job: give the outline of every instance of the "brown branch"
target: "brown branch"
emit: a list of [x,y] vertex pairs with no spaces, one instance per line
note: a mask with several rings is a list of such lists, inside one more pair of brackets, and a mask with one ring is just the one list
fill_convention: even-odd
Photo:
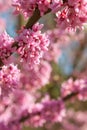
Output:
[[68,0],[63,0],[63,4],[64,3],[68,2]]
[[[40,12],[38,8],[36,8],[32,17],[30,18],[25,26],[25,28],[28,28],[26,29],[31,28],[32,28],[32,27],[41,17]],[[45,13],[44,15],[52,11],[50,10],[52,9],[48,9]]]
[[38,8],[36,8],[32,17],[30,18],[25,26],[25,28],[28,28],[26,29],[31,28],[32,28],[33,25],[39,20],[41,16],[40,17],[40,12]]
[[2,65],[3,67],[3,63],[1,59],[0,60],[0,70]]
[[62,98],[63,101],[68,101],[66,100],[73,98],[71,97],[77,96],[79,92],[74,92]]

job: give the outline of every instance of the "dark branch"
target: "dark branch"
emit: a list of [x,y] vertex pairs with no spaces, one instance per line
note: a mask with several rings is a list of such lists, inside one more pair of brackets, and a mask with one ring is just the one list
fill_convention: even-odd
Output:
[[63,0],[63,3],[68,2],[68,0]]
[[[33,15],[28,21],[25,27],[25,28],[29,29],[27,28],[32,28],[32,27],[41,17],[40,12],[38,8],[36,8]],[[50,10],[52,9],[48,9],[48,11],[46,11],[44,15],[52,11]]]
[[67,101],[68,99],[72,99],[71,98],[76,96],[79,92],[74,92],[70,94],[63,98],[63,101]]

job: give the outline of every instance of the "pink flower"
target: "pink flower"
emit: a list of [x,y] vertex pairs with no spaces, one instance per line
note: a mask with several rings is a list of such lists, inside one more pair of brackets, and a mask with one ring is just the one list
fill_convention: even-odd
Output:
[[77,93],[76,97],[80,100],[87,100],[87,81],[84,77],[84,79],[78,79],[74,81],[73,80],[71,77],[69,80],[63,83],[62,84],[61,93],[62,97],[67,97],[65,96],[69,95],[73,93]]
[[62,6],[58,7],[57,4],[56,2],[56,9],[57,7],[56,11],[55,8],[52,8],[53,12],[55,12],[57,17],[56,21],[57,21],[58,26],[62,29],[67,29],[65,28],[71,29],[82,28],[83,24],[87,22],[87,1],[85,0],[69,0],[67,1],[60,5]]
[[40,11],[41,16],[47,11],[50,5],[51,0],[36,0],[37,2],[38,7]]
[[21,0],[23,1],[19,0],[13,0],[13,6],[17,8],[16,9],[15,13],[17,14],[22,13],[23,14],[25,18],[27,18],[31,16],[32,16],[34,9],[35,11],[36,4],[36,0]]
[[21,125],[17,123],[13,124],[11,124],[7,125],[1,122],[0,125],[0,130],[21,130]]
[[45,123],[51,123],[52,126],[53,123],[60,122],[61,122],[63,117],[65,116],[65,106],[62,100],[52,100],[48,99],[50,100],[45,100],[39,103],[36,103],[34,108],[32,109],[32,113],[29,114],[31,115],[29,119],[28,118],[28,123],[29,123],[31,127],[33,125],[35,127],[40,127],[38,126],[42,127]]
[[69,78],[67,82],[66,80],[63,84],[62,82],[61,93],[62,97],[64,97],[68,95],[69,95],[75,91],[75,89],[74,82],[72,78],[70,78],[70,80]]
[[24,64],[24,68],[22,72],[23,72],[21,77],[21,81],[22,85],[26,88],[30,90],[29,91],[33,90],[36,91],[34,90],[39,89],[44,86],[48,83],[49,83],[50,77],[52,70],[52,69],[49,63],[45,61],[40,61],[42,62],[38,65],[37,65],[32,69],[27,69],[27,66],[26,68]]
[[49,41],[46,34],[44,33],[43,35],[40,30],[42,27],[42,25],[36,24],[31,28],[33,29],[23,29],[18,37],[15,38],[16,42],[18,42],[18,46],[19,46],[18,50],[18,54],[20,55],[22,60],[20,61],[25,61],[29,66],[31,68],[36,64],[38,64],[44,53],[44,52],[48,50]]
[[1,35],[0,33],[0,57],[2,60],[6,60],[6,58],[10,56],[10,55],[14,50],[12,47],[12,45],[14,41],[15,40],[11,37],[5,32],[4,31]]
[[23,0],[22,1],[20,0],[13,0],[13,6],[16,8],[15,13],[17,14],[22,13],[23,14],[25,18],[27,18],[33,15],[33,13],[36,7],[38,6],[41,16],[42,15],[48,10],[50,3],[51,0],[25,0],[27,1]]
[[20,70],[16,67],[18,66],[14,66],[13,64],[11,64],[7,66],[3,65],[5,66],[3,66],[1,71],[0,72],[0,87],[1,91],[0,95],[2,96],[3,94],[5,96],[9,94],[9,92],[13,91],[14,89],[18,87],[19,82],[20,78]]

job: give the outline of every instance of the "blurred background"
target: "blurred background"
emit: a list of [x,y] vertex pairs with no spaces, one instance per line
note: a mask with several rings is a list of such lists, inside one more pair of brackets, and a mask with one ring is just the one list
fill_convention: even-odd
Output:
[[[53,70],[52,71],[52,77],[50,83],[45,86],[40,91],[42,94],[43,96],[45,93],[49,93],[51,97],[51,98],[56,99],[60,96],[60,88],[62,83],[66,80],[72,77],[74,79],[85,77],[87,74],[87,28],[85,24],[84,29],[85,30],[77,30],[77,32],[75,33],[67,34],[69,40],[66,42],[65,40],[60,40],[60,38],[58,36],[57,38],[62,46],[59,47],[61,53],[60,54],[58,57],[56,62],[52,61],[51,64]],[[64,119],[62,123],[57,123],[50,127],[50,125],[46,125],[42,128],[33,128],[25,127],[25,125],[23,130],[49,130],[47,129],[54,130],[87,130],[87,102],[75,101],[72,100],[72,101],[65,102],[68,109],[67,112],[67,118]],[[21,15],[17,16],[13,15],[13,9],[9,9],[9,8],[7,9],[2,9],[2,11],[0,13],[0,33],[4,31],[6,29],[7,32],[13,37],[17,35],[17,29],[18,31],[21,27],[21,26],[25,24],[26,22]],[[54,30],[56,27],[55,21],[54,20],[55,16],[51,14],[47,14],[47,15],[40,19],[39,22],[44,24],[43,32],[49,30]],[[65,38],[61,36],[61,39],[63,39]]]

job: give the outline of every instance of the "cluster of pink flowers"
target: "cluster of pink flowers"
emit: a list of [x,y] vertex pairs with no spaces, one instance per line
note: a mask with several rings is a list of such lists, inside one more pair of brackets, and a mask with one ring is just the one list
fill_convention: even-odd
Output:
[[5,32],[4,32],[0,34],[0,59],[4,60],[8,57],[9,57],[11,53],[12,53],[14,49],[13,50],[12,45],[14,41],[15,40],[11,37]]
[[36,7],[37,9],[37,5],[40,11],[40,14],[43,15],[47,10],[49,6],[50,2],[50,0],[26,0],[28,1],[22,0],[23,1],[19,0],[13,0],[13,6],[16,7],[15,13],[17,14],[22,13],[23,14],[25,18],[27,18],[31,16],[32,16],[32,15],[34,11]]
[[[65,107],[64,103],[61,99],[53,100],[52,100],[48,98],[50,97],[46,96],[39,102],[35,103],[35,97],[27,92],[28,91],[22,90],[18,90],[20,91],[15,91],[14,93],[10,94],[10,98],[7,97],[7,98],[8,99],[4,98],[2,104],[0,103],[2,105],[2,109],[0,109],[0,124],[1,129],[2,124],[5,124],[5,127],[8,128],[10,124],[11,125],[16,128],[16,125],[21,126],[20,122],[25,118],[24,123],[30,125],[32,128],[32,126],[37,127],[42,126],[46,123],[48,122],[49,123],[51,122],[52,124],[56,122],[61,122],[63,117],[65,117]],[[16,97],[15,95],[16,93]]]
[[[64,48],[68,45],[69,45],[69,44],[71,41],[71,37],[73,37],[73,34],[70,34],[70,33],[66,31],[62,32],[58,29],[54,28],[56,29],[50,30],[47,31],[48,37],[50,41],[50,44],[48,48],[48,52],[47,50],[44,54],[44,59],[48,61],[51,61],[58,62],[59,57],[61,56],[62,50]],[[75,34],[74,32],[74,36],[75,38]]]
[[53,10],[51,11],[55,13],[56,13],[57,19],[56,19],[58,26],[62,29],[67,29],[65,28],[72,29],[70,28],[75,29],[79,27],[80,28],[82,27],[83,23],[86,23],[87,21],[87,1],[85,0],[79,0],[75,1],[77,0],[71,1],[73,0],[68,0],[64,2],[63,0],[51,0],[53,1],[49,0],[32,0],[34,1],[30,0],[25,1],[23,0],[24,1],[18,0],[13,0],[13,6],[16,7],[16,13],[21,13],[26,17],[32,16],[33,13],[36,7],[38,6],[39,10],[40,10],[40,14],[42,15],[49,9]]
[[[72,29],[81,28],[84,22],[85,24],[87,21],[87,1],[85,0],[76,0],[78,1],[74,0],[68,0],[64,2],[62,2],[58,4],[58,2],[54,2],[56,3],[55,5],[51,7],[54,13],[55,11],[57,18],[56,20],[58,25],[61,29],[72,28]],[[57,8],[54,8],[55,7]]]
[[[18,120],[20,120],[22,116],[26,116],[24,115],[29,112],[30,114],[32,111],[32,109],[35,105],[35,100],[34,96],[28,93],[27,91],[23,90],[19,89],[21,90],[15,90],[14,93],[10,93],[9,97],[5,97],[1,99],[0,100],[0,107],[1,105],[0,110],[0,123],[2,123],[6,125],[6,126],[10,126],[8,125],[11,124],[14,126],[16,126],[15,123],[16,123],[20,124],[18,122]],[[13,125],[12,122],[13,122],[14,122]]]
[[[79,27],[81,28],[83,24],[87,21],[87,0],[13,0],[13,6],[16,8],[15,13],[19,14],[19,12],[23,14],[25,18],[32,17],[28,21],[26,25],[19,31],[18,35],[14,39],[9,36],[5,31],[0,36],[0,66],[0,81],[0,130],[21,130],[23,126],[22,125],[22,121],[25,126],[27,125],[33,127],[42,127],[46,124],[50,124],[52,125],[56,123],[61,123],[66,114],[65,101],[69,99],[76,98],[83,101],[87,100],[87,81],[86,76],[75,80],[74,82],[73,77],[62,83],[61,88],[56,88],[61,91],[60,96],[56,95],[55,100],[50,93],[49,89],[52,91],[55,84],[58,85],[61,83],[56,83],[57,81],[61,82],[64,77],[60,77],[60,75],[56,76],[52,70],[51,62],[53,64],[57,62],[62,50],[67,45],[71,42],[71,36],[72,38],[74,33],[70,34],[66,31],[62,32],[67,28],[71,28],[75,29]],[[57,29],[52,30],[45,33],[41,33],[42,24],[36,23],[41,16],[52,10],[52,13],[56,14],[56,19],[58,26],[63,30]],[[38,17],[32,14],[36,11]],[[1,0],[0,3],[0,7],[2,5],[3,1]],[[7,5],[12,1],[8,0]],[[31,20],[35,17],[34,21]],[[2,11],[5,8],[1,8]],[[71,129],[68,126],[67,129]],[[55,71],[56,69],[53,65]],[[77,33],[79,34],[79,30]]]
[[78,93],[76,96],[79,98],[77,99],[83,100],[87,100],[87,80],[85,79],[78,79],[74,81],[73,80],[71,77],[70,79],[62,84],[61,93],[62,97],[66,97],[66,96],[71,94],[72,93]]
[[19,14],[21,12],[25,17],[26,18],[32,15],[35,9],[36,4],[36,0],[25,0],[27,1],[23,0],[22,1],[20,0],[13,0],[13,6],[17,8],[16,9],[14,13]]
[[49,83],[49,81],[52,69],[50,64],[46,61],[40,61],[42,62],[38,65],[34,65],[36,66],[32,69],[29,69],[26,65],[26,68],[24,64],[24,68],[22,70],[21,82],[23,86],[26,86],[24,87],[30,90],[28,91],[34,90],[35,92],[36,89],[40,89],[41,87],[47,85],[45,84]]
[[53,123],[51,125],[54,123],[59,122],[61,122],[63,117],[65,117],[65,106],[63,101],[61,100],[51,100],[47,98],[43,99],[40,103],[36,103],[35,107],[33,109],[32,113],[29,114],[31,115],[28,121],[28,125],[29,123],[31,127],[33,125],[35,127],[40,127],[44,125],[46,123],[51,123],[49,122]]
[[[66,117],[62,122],[62,128],[65,130],[86,130],[87,128],[87,111],[74,111],[73,109],[69,109],[67,112]],[[74,115],[76,116],[73,116]]]
[[0,123],[0,130],[11,130],[9,129],[14,130],[21,130],[21,126],[16,123],[13,125],[14,124],[10,124],[7,126],[6,124],[2,123]]
[[17,88],[19,83],[20,77],[20,70],[17,68],[18,67],[12,64],[6,66],[4,65],[0,71],[0,96],[4,96],[8,95],[10,91],[12,91],[16,88]]
[[40,11],[41,16],[47,11],[50,6],[50,4],[51,0],[36,0],[36,4],[37,4]]
[[38,23],[36,24],[32,27],[32,31],[31,29],[23,29],[19,35],[19,36],[15,38],[15,41],[18,42],[18,51],[17,51],[19,55],[20,55],[22,60],[20,61],[25,61],[27,64],[28,62],[28,64],[30,68],[34,65],[39,63],[41,58],[42,58],[42,57],[44,53],[44,52],[48,50],[49,43],[49,39],[48,39],[46,34],[44,33],[43,35],[40,30],[42,27],[43,26],[38,24]]

